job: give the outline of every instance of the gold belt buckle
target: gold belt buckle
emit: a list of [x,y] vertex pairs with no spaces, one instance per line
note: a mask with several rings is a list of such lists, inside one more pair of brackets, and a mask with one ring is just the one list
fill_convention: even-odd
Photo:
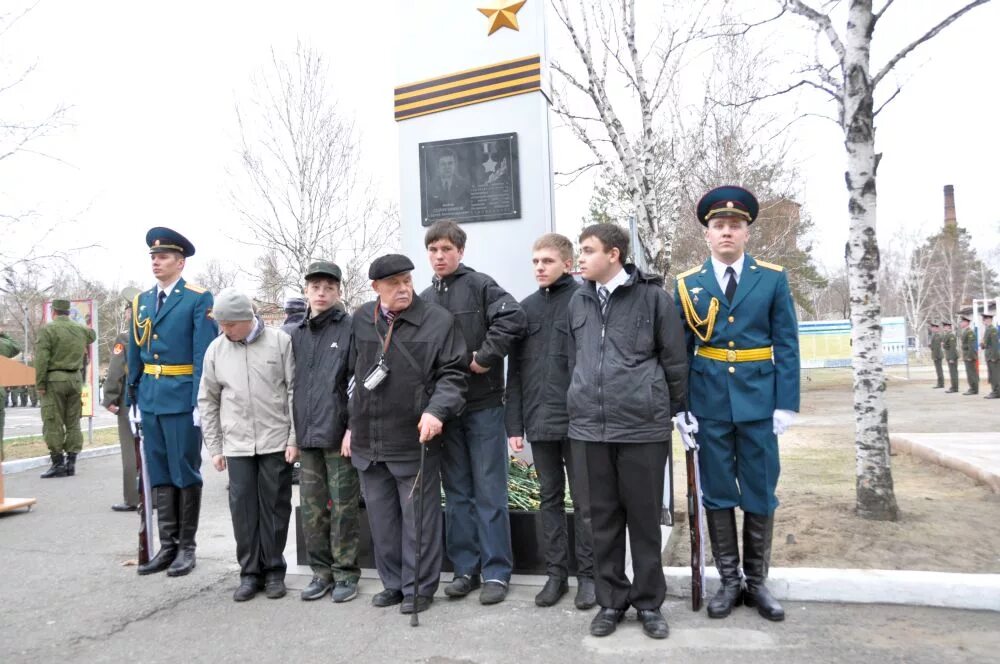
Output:
[[162,373],[162,365],[153,365],[155,369],[154,374],[156,377],[158,379]]
[[727,350],[726,353],[727,362],[733,363],[737,361],[737,350]]

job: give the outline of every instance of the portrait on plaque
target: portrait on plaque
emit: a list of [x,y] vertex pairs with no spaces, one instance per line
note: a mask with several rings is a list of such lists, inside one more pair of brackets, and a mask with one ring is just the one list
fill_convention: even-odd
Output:
[[491,221],[521,218],[520,203],[517,138],[516,133],[502,134],[419,143],[419,157],[422,225],[427,226],[440,219],[449,219],[459,222]]

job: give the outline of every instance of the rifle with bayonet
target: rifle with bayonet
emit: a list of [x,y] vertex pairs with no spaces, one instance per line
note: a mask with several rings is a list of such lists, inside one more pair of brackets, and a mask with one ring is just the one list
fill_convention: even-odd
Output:
[[700,475],[697,446],[686,450],[687,502],[689,523],[691,556],[690,560],[692,579],[692,611],[700,611],[705,591],[705,570],[704,539],[701,498]]
[[140,519],[140,525],[138,533],[138,564],[143,565],[148,563],[152,554],[153,547],[152,534],[152,501],[149,494],[149,481],[144,460],[140,412],[133,397],[131,406],[130,421],[133,432],[133,440],[135,448],[136,465],[139,501],[138,508]]

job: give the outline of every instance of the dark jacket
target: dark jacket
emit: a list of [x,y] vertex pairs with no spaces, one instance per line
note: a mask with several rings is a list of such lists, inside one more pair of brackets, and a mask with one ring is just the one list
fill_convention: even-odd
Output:
[[[423,413],[428,412],[444,422],[459,415],[464,407],[467,384],[466,347],[453,316],[444,309],[414,296],[413,303],[396,317],[385,359],[390,371],[381,384],[370,392],[362,383],[382,354],[382,339],[387,335],[388,325],[380,313],[376,316],[377,301],[368,302],[357,309],[353,319],[353,343],[350,363],[357,378],[350,402],[351,447],[354,464],[363,470],[367,462],[401,462],[418,460],[420,452],[418,424]],[[427,452],[432,455],[440,452],[440,438],[428,443]]]
[[572,275],[566,274],[548,287],[540,289],[520,302],[527,319],[527,335],[512,345],[508,361],[505,421],[508,436],[526,436],[530,442],[559,440],[566,437],[569,420],[566,407],[566,396],[570,381],[568,357],[568,325],[567,314],[569,302],[579,285]]
[[120,408],[125,408],[125,389],[127,373],[127,353],[130,331],[124,331],[116,338],[113,348],[103,388],[103,396],[101,404],[105,409],[114,404]]
[[[441,279],[435,277],[431,286],[420,295],[425,301],[441,305],[455,316],[465,341],[466,351],[465,366],[469,376],[467,399],[467,410],[472,411],[502,406],[504,391],[503,361],[513,343],[524,335],[526,324],[524,313],[516,300],[487,275],[460,264],[455,272]],[[479,364],[490,369],[486,374],[473,374],[468,368],[473,358],[473,351]]]
[[352,374],[348,359],[352,348],[352,319],[341,307],[335,306],[320,314],[302,321],[291,333],[292,347],[295,363],[293,386],[293,420],[298,443],[301,448],[339,449],[348,421],[348,383]]
[[294,330],[299,327],[302,321],[306,320],[307,312],[296,312],[288,314],[285,320],[281,325],[281,329],[291,336]]
[[671,417],[686,407],[688,364],[683,326],[671,298],[663,289],[663,279],[643,274],[633,265],[625,265],[629,280],[611,293],[605,322],[602,318],[595,283],[589,282],[577,289],[569,303],[569,365],[571,381],[567,396],[570,438],[588,441],[628,443],[669,441],[672,428]]

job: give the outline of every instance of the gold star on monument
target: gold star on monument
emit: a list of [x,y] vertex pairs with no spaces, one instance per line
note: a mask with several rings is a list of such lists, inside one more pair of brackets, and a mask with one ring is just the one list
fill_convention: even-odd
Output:
[[485,8],[478,8],[478,11],[490,19],[490,25],[488,35],[491,35],[501,28],[506,27],[519,32],[516,14],[521,9],[527,0],[518,0],[514,1],[506,0],[498,0],[493,7]]

